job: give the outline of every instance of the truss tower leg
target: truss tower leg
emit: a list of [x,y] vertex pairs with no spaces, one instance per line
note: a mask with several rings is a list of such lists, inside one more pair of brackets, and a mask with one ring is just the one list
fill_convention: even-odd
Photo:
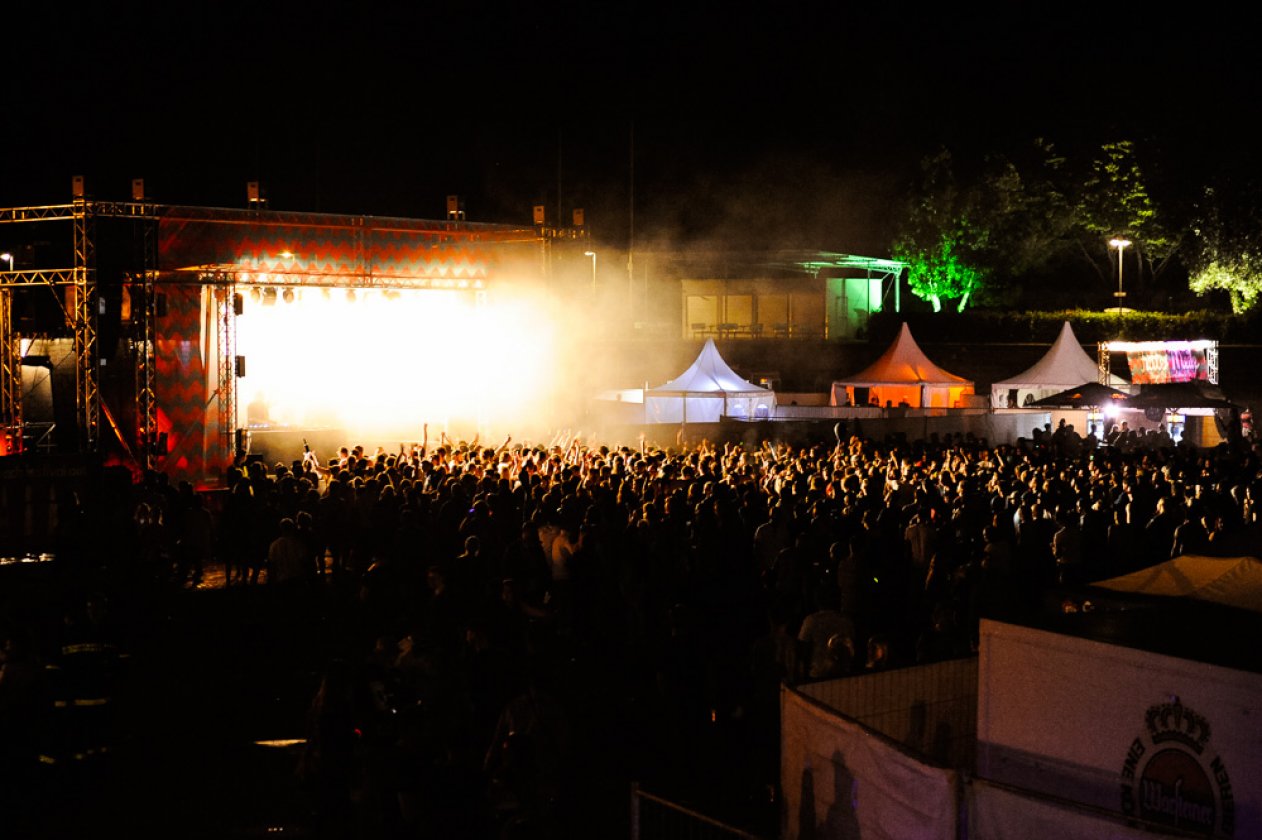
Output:
[[142,225],[143,232],[142,255],[143,262],[138,301],[133,300],[133,319],[139,312],[139,328],[136,334],[136,410],[139,447],[145,468],[154,469],[158,455],[156,448],[158,433],[156,387],[156,330],[157,226],[157,221],[145,221]]
[[211,292],[217,308],[218,336],[217,392],[219,408],[220,453],[225,466],[231,464],[235,453],[235,437],[237,416],[236,347],[236,296],[235,277],[229,276],[225,279],[220,279]]
[[13,330],[12,301],[12,288],[0,287],[0,449],[0,454],[16,454],[22,452],[24,435],[22,411],[20,340]]
[[86,199],[76,198],[73,207],[74,250],[73,284],[74,294],[73,327],[76,362],[76,405],[80,446],[81,452],[97,452],[99,447],[100,406],[97,331],[98,298],[95,273],[94,225],[92,212]]

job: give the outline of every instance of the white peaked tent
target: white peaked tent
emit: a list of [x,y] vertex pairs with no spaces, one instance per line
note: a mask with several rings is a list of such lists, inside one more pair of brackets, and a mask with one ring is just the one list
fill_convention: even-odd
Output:
[[645,392],[645,420],[650,423],[716,422],[723,416],[744,419],[771,417],[775,407],[774,391],[750,383],[734,372],[721,357],[713,341],[709,339],[692,365],[677,378]]
[[904,402],[913,407],[955,407],[964,395],[973,393],[973,382],[945,371],[929,360],[914,340],[905,322],[897,338],[875,362],[863,371],[853,376],[835,381],[832,386],[831,403],[835,405],[855,404],[855,388],[867,389],[870,398],[875,398],[883,407],[887,402],[895,406]]
[[[1015,390],[1018,406],[1091,382],[1099,380],[1099,366],[1082,348],[1077,340],[1069,322],[1065,321],[1056,340],[1043,357],[1033,366],[1021,373],[992,385],[992,406],[998,408],[1008,407],[1010,392]],[[1127,385],[1120,377],[1110,375],[1109,386],[1116,387]]]

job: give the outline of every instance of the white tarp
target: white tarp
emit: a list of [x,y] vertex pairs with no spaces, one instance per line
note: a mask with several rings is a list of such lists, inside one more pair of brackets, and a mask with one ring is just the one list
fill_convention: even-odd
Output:
[[783,840],[814,838],[858,838],[865,840],[955,840],[957,832],[956,772],[927,766],[895,748],[888,741],[786,687],[781,690],[781,783],[785,800],[786,827]]
[[1026,796],[988,784],[981,780],[974,780],[968,787],[968,840],[1029,840],[1033,838],[1072,838],[1076,840],[1152,840],[1156,838],[1177,836],[1155,831],[1129,827],[1119,818],[1058,805],[1051,802]]
[[[1055,342],[1037,363],[1025,371],[992,384],[991,399],[993,408],[1008,408],[1010,391],[1016,390],[1017,407],[1023,407],[1027,401],[1037,400],[1099,379],[1099,363],[1088,355],[1077,340],[1069,321],[1065,321]],[[1110,373],[1108,385],[1121,388],[1129,383]]]
[[1215,836],[1262,837],[1262,675],[1030,628],[982,620],[979,671],[977,774],[993,781],[1182,830]]
[[770,418],[774,413],[776,402],[774,392],[751,383],[736,374],[721,357],[712,339],[708,339],[694,363],[677,378],[644,392],[645,423],[718,422],[721,417],[744,419]]

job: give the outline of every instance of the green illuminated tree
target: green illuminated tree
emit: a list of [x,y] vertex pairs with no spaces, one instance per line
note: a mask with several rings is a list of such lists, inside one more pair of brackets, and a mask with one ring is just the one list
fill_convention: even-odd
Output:
[[923,245],[909,240],[900,240],[894,247],[894,259],[908,263],[908,281],[911,291],[919,297],[930,302],[935,312],[942,311],[942,300],[958,299],[957,310],[963,311],[971,298],[983,285],[986,274],[984,269],[969,263],[961,251],[962,235],[953,236],[943,232],[937,241]]
[[997,277],[1020,278],[1041,269],[1072,242],[1072,233],[1077,220],[1076,212],[1064,186],[1066,162],[1049,141],[1039,138],[1010,157],[992,156],[982,177],[982,199],[985,212],[983,216],[990,230],[988,261]]
[[1253,309],[1262,297],[1262,203],[1255,185],[1242,179],[1233,178],[1223,182],[1219,188],[1205,188],[1202,198],[1197,204],[1184,259],[1189,267],[1189,288],[1201,296],[1215,290],[1227,291],[1234,312],[1243,313]]
[[972,302],[1005,303],[1047,287],[1049,280],[1063,293],[1067,268],[1083,257],[1103,280],[1118,276],[1107,241],[1121,235],[1133,243],[1125,258],[1139,260],[1140,272],[1126,272],[1134,288],[1157,277],[1169,263],[1178,243],[1151,197],[1133,142],[1125,141],[1103,145],[1098,154],[1075,163],[1061,155],[1050,142],[1040,139],[1021,148],[975,160],[954,159],[947,150],[925,159],[892,250],[896,258],[909,262],[911,291],[940,309],[946,300],[958,300],[960,309]]
[[1077,224],[1079,231],[1078,243],[1082,254],[1104,279],[1111,279],[1117,272],[1109,263],[1113,256],[1106,243],[1109,239],[1121,236],[1131,241],[1140,269],[1134,280],[1137,286],[1142,286],[1146,280],[1156,278],[1168,264],[1178,245],[1178,238],[1168,230],[1161,214],[1150,196],[1145,175],[1140,165],[1134,143],[1125,140],[1102,145],[1099,154],[1091,163],[1087,174],[1077,192]]
[[[908,262],[911,291],[932,304],[940,312],[943,300],[957,300],[960,310],[977,299],[993,301],[1004,296],[1013,280],[1044,266],[1051,256],[1064,248],[1074,224],[1074,207],[1059,184],[1064,161],[1049,143],[1039,139],[1013,156],[993,155],[958,165],[945,149],[921,162],[921,176],[914,188],[900,233],[892,248],[895,258]],[[957,181],[956,168],[968,175]]]
[[893,257],[908,264],[908,283],[913,294],[931,303],[935,311],[941,311],[943,300],[958,300],[957,307],[961,312],[983,285],[987,272],[979,257],[985,250],[988,232],[973,223],[970,217],[979,209],[976,190],[962,190],[957,187],[950,151],[942,150],[922,161],[920,181],[909,204],[901,233],[892,248]]
[[1226,290],[1229,294],[1233,311],[1238,314],[1247,312],[1256,306],[1262,293],[1262,263],[1250,254],[1240,254],[1220,262],[1215,260],[1196,270],[1189,277],[1189,286],[1194,292],[1203,295],[1212,290]]

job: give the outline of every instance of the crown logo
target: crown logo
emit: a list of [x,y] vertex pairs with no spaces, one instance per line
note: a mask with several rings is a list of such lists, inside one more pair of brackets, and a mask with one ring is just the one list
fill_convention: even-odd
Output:
[[1145,722],[1153,744],[1158,744],[1171,741],[1183,744],[1198,754],[1202,753],[1211,735],[1210,725],[1207,719],[1190,708],[1183,706],[1179,698],[1174,696],[1173,701],[1149,707],[1145,717]]

